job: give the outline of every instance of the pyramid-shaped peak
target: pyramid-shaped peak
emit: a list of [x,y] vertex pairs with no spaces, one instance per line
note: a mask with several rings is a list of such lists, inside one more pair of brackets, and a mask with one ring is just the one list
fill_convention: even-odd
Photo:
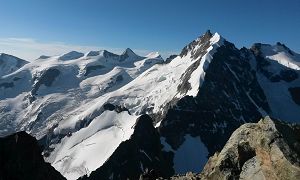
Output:
[[137,55],[133,52],[134,51],[129,48],[125,48],[127,49],[122,53],[122,55],[126,55],[125,54],[129,56],[135,56]]
[[213,34],[212,34],[210,30],[207,30],[206,32],[196,39],[183,48],[182,52],[180,54],[181,58],[182,57],[188,54],[188,52],[195,51],[201,47],[200,50],[203,49],[201,50],[205,49],[214,44],[218,44],[218,46],[222,45],[225,40],[224,38],[220,36],[217,32]]

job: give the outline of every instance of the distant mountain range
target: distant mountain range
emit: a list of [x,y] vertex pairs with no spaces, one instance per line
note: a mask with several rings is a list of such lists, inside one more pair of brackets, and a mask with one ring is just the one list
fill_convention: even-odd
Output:
[[[58,56],[43,56],[33,61],[29,62],[7,54],[0,54],[0,136],[4,137],[20,131],[25,131],[38,140],[44,159],[48,162],[67,179],[134,179],[149,177],[165,178],[189,172],[200,173],[209,158],[217,152],[224,152],[224,146],[234,131],[245,123],[255,123],[266,117],[292,123],[300,123],[300,55],[280,43],[273,45],[257,43],[250,48],[244,47],[240,49],[217,33],[208,31],[183,48],[179,55],[173,55],[165,60],[156,51],[144,57],[138,55],[128,48],[120,56],[105,50],[82,53],[74,51]],[[294,173],[299,173],[299,139],[295,138],[288,143],[295,144],[294,150],[288,152],[289,156],[295,156],[295,160],[289,162],[295,165]],[[243,163],[238,165],[239,173],[227,173],[228,177],[240,178],[241,169],[246,168]],[[300,128],[295,128],[295,134],[299,134]],[[209,179],[216,176],[204,176]],[[224,158],[215,155],[214,158]]]

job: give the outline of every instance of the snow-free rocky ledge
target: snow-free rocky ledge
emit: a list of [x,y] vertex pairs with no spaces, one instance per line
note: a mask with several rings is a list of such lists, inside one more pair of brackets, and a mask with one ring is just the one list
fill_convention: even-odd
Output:
[[300,179],[300,125],[292,124],[288,124],[284,122],[272,119],[268,116],[256,123],[248,123],[243,125],[233,133],[220,153],[216,153],[214,156],[210,157],[202,172],[199,174],[188,173],[183,176],[175,176],[170,179],[176,180],[201,179],[210,179],[208,180],[219,179],[262,180],[274,179],[283,180],[296,180]]

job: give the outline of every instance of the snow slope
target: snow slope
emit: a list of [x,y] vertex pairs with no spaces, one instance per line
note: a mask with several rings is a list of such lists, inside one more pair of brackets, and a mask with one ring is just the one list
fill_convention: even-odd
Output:
[[272,117],[292,122],[300,122],[300,106],[293,101],[289,88],[296,87],[300,87],[300,55],[290,50],[280,43],[276,45],[261,45],[260,51],[262,56],[269,64],[264,69],[271,74],[273,74],[272,77],[279,75],[283,72],[288,72],[296,77],[288,81],[283,79],[274,81],[269,79],[262,73],[257,73],[258,80],[265,93],[272,112]]
[[133,132],[133,128],[137,117],[129,115],[127,111],[125,111],[118,113],[114,111],[104,111],[101,115],[97,117],[85,128],[83,128],[73,134],[69,137],[67,136],[62,139],[60,144],[56,146],[54,150],[51,154],[46,160],[52,163],[52,165],[68,179],[74,180],[81,176],[89,173],[95,170],[103,164],[111,155],[122,141],[129,139]]
[[3,120],[0,124],[0,135],[4,135],[17,130],[26,130],[30,132],[39,139],[47,133],[50,128],[57,124],[63,119],[71,117],[89,108],[88,104],[96,98],[119,88],[131,81],[154,64],[164,60],[160,57],[141,57],[135,54],[129,48],[121,55],[116,55],[107,51],[90,52],[86,54],[76,52],[72,52],[59,56],[41,58],[29,63],[0,79],[0,90],[0,107],[1,111],[0,116]]

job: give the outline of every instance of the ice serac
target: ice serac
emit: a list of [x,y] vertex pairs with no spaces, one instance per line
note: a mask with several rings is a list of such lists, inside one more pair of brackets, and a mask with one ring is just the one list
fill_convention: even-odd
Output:
[[217,153],[210,157],[202,172],[198,174],[188,174],[185,176],[176,176],[171,179],[177,180],[182,179],[241,179],[245,180],[260,179],[270,179],[295,180],[300,178],[300,125],[288,124],[284,122],[273,119],[268,117],[268,116],[256,123],[248,123],[243,125],[236,130],[235,130],[220,153]]

